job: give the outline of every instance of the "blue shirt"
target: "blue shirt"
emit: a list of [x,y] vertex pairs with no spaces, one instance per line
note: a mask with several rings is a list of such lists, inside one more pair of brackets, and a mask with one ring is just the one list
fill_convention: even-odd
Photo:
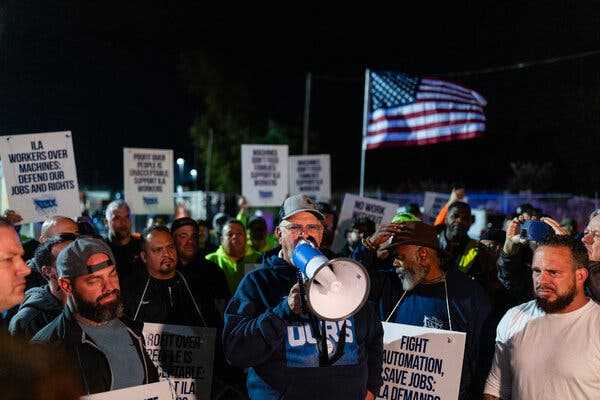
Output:
[[444,281],[431,284],[420,283],[412,290],[407,292],[390,320],[392,322],[438,329],[449,330],[448,314]]

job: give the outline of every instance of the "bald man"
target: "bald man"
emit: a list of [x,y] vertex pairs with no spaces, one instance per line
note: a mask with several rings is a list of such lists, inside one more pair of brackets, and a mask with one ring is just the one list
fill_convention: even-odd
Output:
[[79,232],[78,226],[76,222],[70,218],[63,216],[59,216],[57,215],[45,220],[42,226],[39,239],[40,243],[43,243],[51,237],[59,234],[66,233],[72,233],[78,236]]
[[[79,231],[77,223],[70,218],[58,215],[57,216],[53,216],[45,220],[42,225],[39,240],[41,245],[51,238],[61,234],[74,234],[75,236],[79,236]],[[27,278],[26,291],[32,288],[45,286],[47,283],[46,279],[36,270],[32,269],[31,273]],[[30,267],[31,260],[30,258],[27,263]]]

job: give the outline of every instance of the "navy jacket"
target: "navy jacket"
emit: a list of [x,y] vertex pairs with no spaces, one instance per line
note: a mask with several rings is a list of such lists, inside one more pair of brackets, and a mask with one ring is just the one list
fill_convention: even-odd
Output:
[[[363,400],[367,389],[377,395],[382,382],[382,327],[374,305],[368,301],[354,316],[347,319],[347,329],[344,355],[330,367],[319,367],[317,344],[306,316],[297,316],[290,310],[287,299],[290,289],[297,281],[296,269],[274,254],[258,269],[245,276],[226,309],[223,339],[226,358],[234,366],[249,367],[247,382],[250,399],[326,399]],[[336,348],[343,322],[325,321],[329,349]]]

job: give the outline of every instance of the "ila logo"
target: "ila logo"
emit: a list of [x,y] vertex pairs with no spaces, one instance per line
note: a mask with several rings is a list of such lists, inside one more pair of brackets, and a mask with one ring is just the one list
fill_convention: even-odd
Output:
[[58,206],[56,198],[52,197],[50,198],[43,198],[33,199],[34,209],[35,207],[36,212],[44,214],[54,214]]

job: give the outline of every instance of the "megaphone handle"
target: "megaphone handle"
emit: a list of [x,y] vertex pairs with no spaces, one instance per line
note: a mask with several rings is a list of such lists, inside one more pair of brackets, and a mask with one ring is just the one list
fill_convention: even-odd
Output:
[[304,284],[304,280],[301,272],[298,268],[296,271],[299,288],[301,305],[302,313],[305,314],[309,314],[309,311],[306,302],[306,289]]

